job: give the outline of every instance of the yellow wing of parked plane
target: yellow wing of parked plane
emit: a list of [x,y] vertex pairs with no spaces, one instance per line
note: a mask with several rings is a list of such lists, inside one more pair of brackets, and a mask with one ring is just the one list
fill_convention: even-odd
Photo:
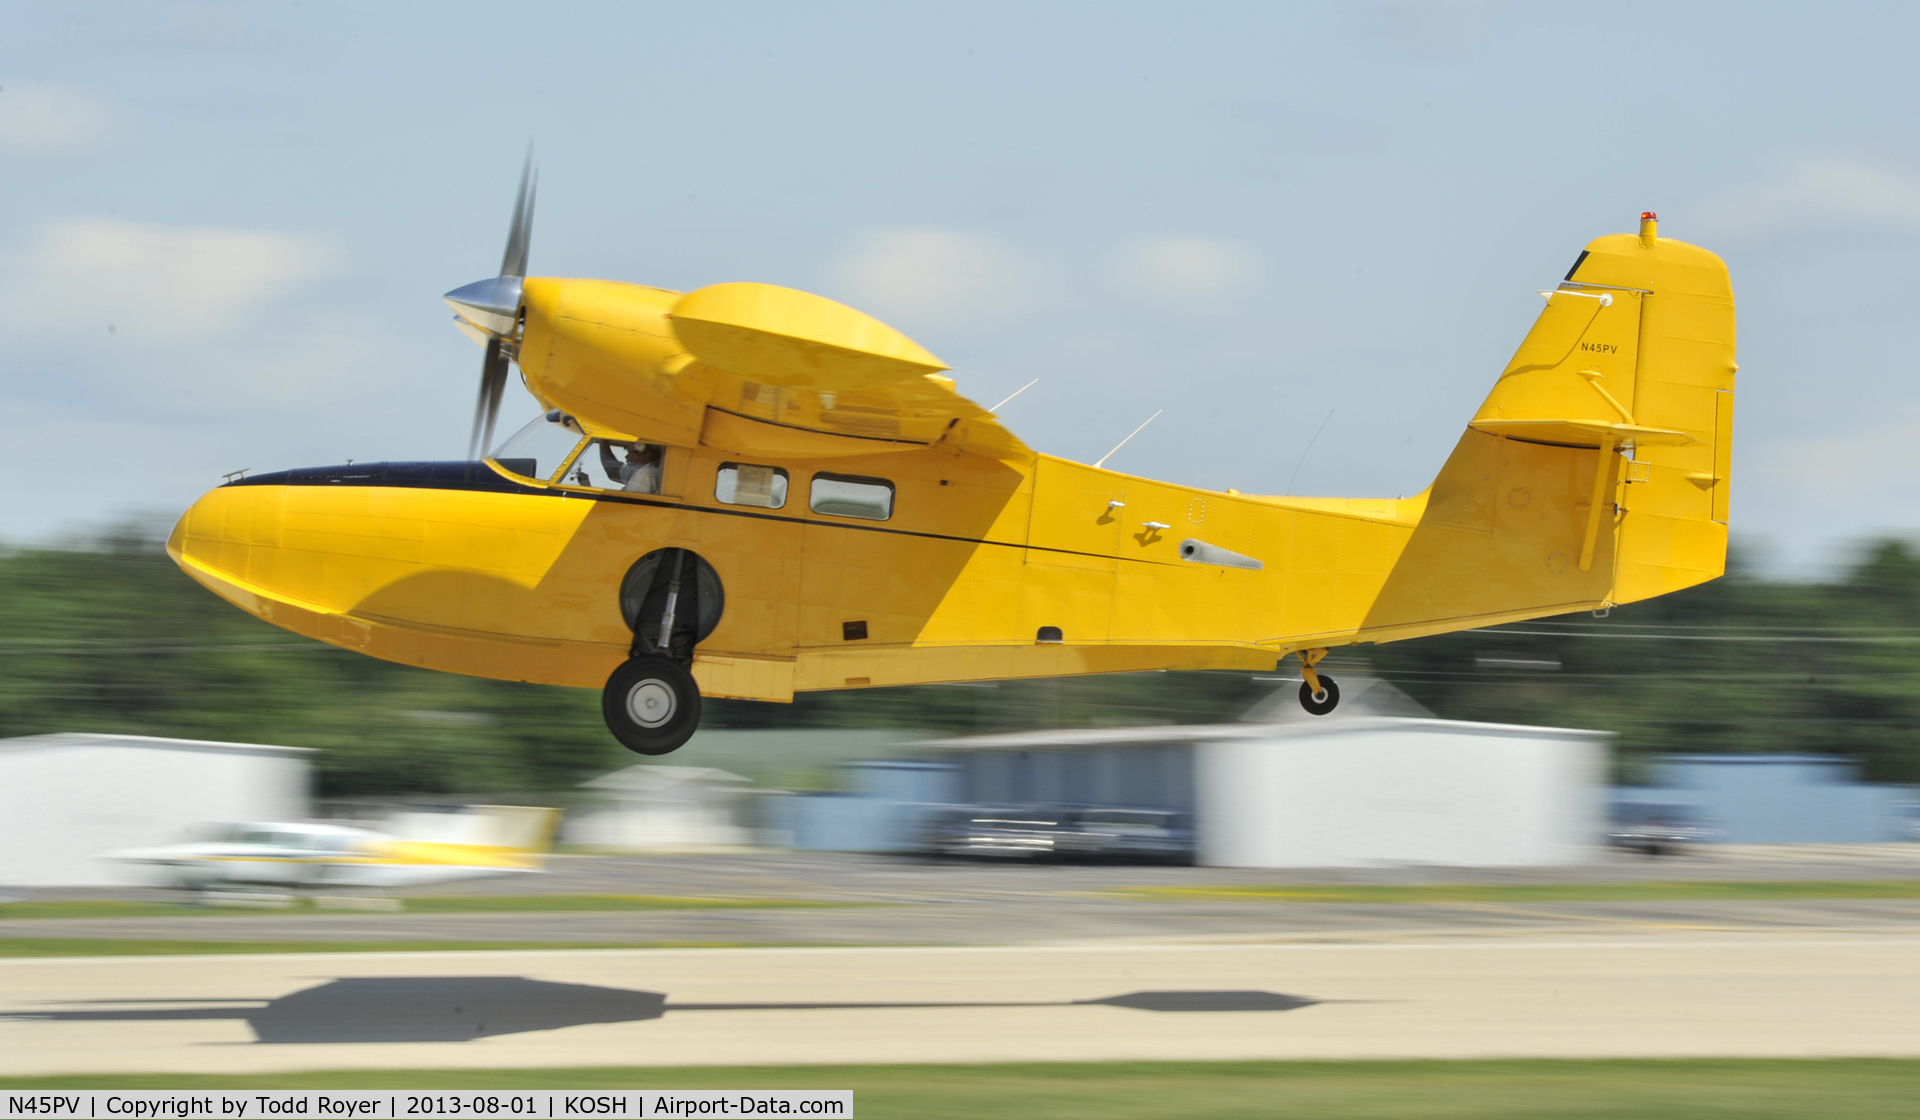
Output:
[[204,838],[190,843],[113,852],[106,858],[151,869],[172,886],[206,890],[267,886],[286,888],[397,888],[540,870],[559,816],[558,809],[480,805],[447,812],[400,814],[379,829],[317,822],[259,823],[214,826]]
[[798,691],[1160,669],[1273,669],[1278,657],[1299,656],[1308,711],[1331,711],[1338,689],[1314,665],[1333,646],[1391,641],[1633,602],[1716,578],[1725,567],[1734,381],[1734,301],[1725,265],[1709,251],[1660,236],[1650,213],[1637,234],[1602,236],[1587,246],[1481,404],[1427,491],[1404,499],[1265,497],[1161,482],[1034,452],[953,387],[940,360],[883,322],[819,296],[765,284],[721,284],[684,294],[635,284],[525,276],[531,180],[524,184],[500,275],[447,293],[463,326],[486,346],[474,443],[486,447],[510,361],[547,412],[483,461],[362,464],[249,476],[210,492],[181,519],[168,548],[185,570],[224,597],[276,624],[370,655],[459,673],[601,689],[603,714],[619,741],[642,754],[673,751],[698,727],[702,695],[787,702]]

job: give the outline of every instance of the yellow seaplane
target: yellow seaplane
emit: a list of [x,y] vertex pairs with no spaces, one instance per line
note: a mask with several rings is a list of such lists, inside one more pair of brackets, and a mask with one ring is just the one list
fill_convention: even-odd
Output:
[[[218,594],[275,625],[368,655],[460,674],[599,689],[612,734],[642,755],[671,752],[697,729],[703,696],[790,702],[795,692],[1129,671],[1273,668],[1297,657],[1307,711],[1332,711],[1339,689],[1315,664],[1333,647],[1398,640],[1630,603],[1714,579],[1725,567],[1735,350],[1734,306],[1726,267],[1712,252],[1659,236],[1654,214],[1643,214],[1637,234],[1605,235],[1582,250],[1425,492],[1399,499],[1268,496],[1173,485],[1036,452],[955,387],[940,359],[877,319],[817,295],[761,283],[722,283],[685,293],[630,283],[526,276],[534,184],[524,173],[500,275],[447,293],[458,325],[486,348],[470,461],[355,464],[242,476],[205,494],[180,520],[167,546],[180,567]],[[545,411],[484,458],[511,362]]]

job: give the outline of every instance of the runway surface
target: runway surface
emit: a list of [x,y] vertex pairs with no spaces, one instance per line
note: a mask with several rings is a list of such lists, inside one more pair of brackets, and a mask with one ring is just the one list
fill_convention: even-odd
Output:
[[[547,873],[457,882],[399,892],[407,896],[514,895],[620,893],[859,902],[904,902],[1017,897],[1147,887],[1397,884],[1548,884],[1713,881],[1920,880],[1920,843],[1811,845],[1703,845],[1673,857],[1652,858],[1610,849],[1595,849],[1587,863],[1535,868],[1466,868],[1401,865],[1331,869],[1244,869],[1209,867],[934,860],[892,855],[754,850],[593,855],[565,854],[547,857]],[[127,887],[42,888],[20,891],[28,899],[163,898],[166,892]]]
[[[353,942],[507,941],[569,943],[563,952],[421,952],[0,959],[0,1075],[633,1065],[1337,1058],[1920,1056],[1920,899],[1656,896],[1639,900],[1312,902],[1128,893],[1127,888],[1302,884],[1904,880],[1920,878],[1920,847],[1883,845],[1719,850],[1659,862],[1607,854],[1588,867],[1539,870],[1387,868],[1337,872],[935,863],[883,857],[769,853],[555,858],[552,873],[409,894],[617,894],[730,899],[736,908],[599,911],[173,913],[168,916],[0,919],[0,937]],[[37,899],[159,898],[155,891],[32,891]],[[595,943],[748,945],[726,949],[611,949]]]
[[[1677,896],[1634,901],[1418,902],[1311,902],[1240,899],[1177,893],[1180,888],[1448,883],[1496,885],[1920,879],[1920,844],[1710,848],[1685,857],[1659,860],[1601,852],[1589,866],[1544,869],[1445,869],[1405,867],[1319,871],[958,862],[825,853],[752,853],[555,857],[549,874],[459,883],[404,892],[409,897],[607,894],[726,899],[736,908],[432,913],[193,911],[148,917],[0,918],[0,938],[96,938],[285,941],[433,941],[761,946],[916,945],[1017,945],[1049,942],[1381,939],[1525,934],[1596,935],[1676,931],[1717,932],[1815,931],[1920,933],[1920,898],[1721,898]],[[75,889],[30,891],[35,900],[172,899],[165,891]],[[802,899],[818,907],[756,906]],[[1141,887],[1176,889],[1156,894],[1127,893]]]
[[1903,933],[1920,936],[1920,899],[1664,900],[1593,902],[1324,903],[1172,898],[1129,899],[1063,895],[1035,895],[846,907],[476,913],[235,912],[130,918],[0,920],[0,938],[330,942],[479,942],[713,946],[1008,945],[1120,942],[1328,942],[1550,935],[1599,937],[1677,931],[1735,933]]
[[0,961],[0,1075],[143,1072],[247,1073],[302,1069],[479,1068],[631,1065],[1343,1058],[1920,1056],[1920,935],[1798,933],[1740,934],[1681,932],[1588,938],[1542,935],[1336,944],[1119,945],[929,948],[666,950],[16,959]]

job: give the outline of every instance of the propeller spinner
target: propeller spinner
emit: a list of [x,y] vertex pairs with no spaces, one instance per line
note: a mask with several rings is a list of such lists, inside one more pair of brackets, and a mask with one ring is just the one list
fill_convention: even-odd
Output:
[[467,460],[475,460],[490,447],[507,376],[509,361],[515,358],[516,338],[537,185],[537,172],[529,151],[523,170],[499,276],[455,288],[443,297],[456,313],[455,324],[485,347],[480,384]]

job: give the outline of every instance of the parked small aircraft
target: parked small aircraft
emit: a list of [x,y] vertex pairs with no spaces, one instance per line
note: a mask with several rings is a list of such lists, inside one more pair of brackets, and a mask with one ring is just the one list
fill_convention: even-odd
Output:
[[[817,295],[759,283],[722,283],[686,293],[611,281],[526,276],[534,183],[524,174],[500,275],[447,293],[458,326],[486,348],[469,461],[354,464],[240,477],[204,496],[177,524],[168,551],[188,573],[240,607],[293,631],[378,657],[465,674],[603,689],[603,713],[616,738],[643,755],[675,750],[697,727],[702,695],[788,702],[796,691],[1159,669],[1269,669],[1296,655],[1308,712],[1332,711],[1339,689],[1314,667],[1330,648],[1461,630],[1636,601],[1716,578],[1725,567],[1734,372],[1734,304],[1725,265],[1709,251],[1659,236],[1654,214],[1643,214],[1638,234],[1602,236],[1581,252],[1427,491],[1404,499],[1282,498],[1171,485],[1034,452],[954,386],[940,360],[885,323]],[[485,458],[510,361],[546,411]],[[1380,314],[1420,291],[1413,278],[1386,293]]]
[[380,829],[318,823],[251,823],[212,826],[197,842],[112,852],[107,858],[155,870],[169,885],[205,891],[245,887],[386,889],[539,871],[559,813],[555,809],[508,806],[467,806],[456,812],[398,814]]

